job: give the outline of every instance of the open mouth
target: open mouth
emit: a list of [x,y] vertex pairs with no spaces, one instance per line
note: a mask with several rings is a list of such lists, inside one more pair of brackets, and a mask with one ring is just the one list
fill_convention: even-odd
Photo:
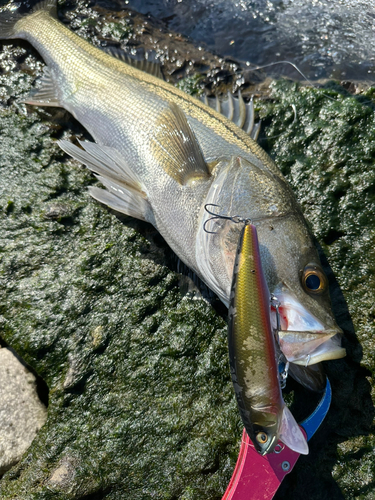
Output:
[[341,347],[341,338],[336,330],[332,331],[314,332],[288,331],[279,330],[277,333],[281,350],[288,361],[300,365],[306,366],[327,360],[340,359],[346,355],[345,349]]
[[277,295],[277,301],[276,306],[272,307],[272,321],[277,334],[280,348],[288,362],[304,366],[312,365],[322,361],[340,359],[346,355],[345,349],[341,347],[341,329],[328,329],[298,302],[293,299],[293,297],[286,293],[282,293]]

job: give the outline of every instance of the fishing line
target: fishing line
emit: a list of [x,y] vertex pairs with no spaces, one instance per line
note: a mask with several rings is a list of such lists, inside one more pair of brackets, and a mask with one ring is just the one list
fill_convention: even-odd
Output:
[[[314,85],[314,83],[310,80],[307,77],[295,64],[290,61],[276,61],[278,62],[269,63],[265,65],[257,66],[253,68],[249,68],[242,71],[240,72],[244,74],[248,72],[251,72],[269,67],[270,67],[281,64],[287,64],[293,67],[302,77],[310,86],[318,90],[318,86]],[[336,99],[335,99],[330,96],[326,94],[322,94],[326,97],[331,100],[336,101]]]
[[[303,72],[299,69],[297,65],[296,65],[290,61],[284,60],[286,61],[280,61],[269,63],[265,65],[258,66],[246,69],[240,71],[240,74],[244,74],[248,72],[251,72],[280,64],[287,64],[293,67],[302,77],[312,88],[319,89],[319,86],[314,84],[311,80],[309,80]],[[334,98],[324,93],[322,95],[335,102],[339,102]],[[363,105],[373,104],[372,100],[367,100],[369,101],[362,102]],[[253,64],[248,62],[245,64]],[[351,96],[354,97],[356,96]]]
[[[278,65],[282,64],[286,64],[292,66],[294,70],[298,72],[307,83],[314,89],[320,88],[307,78],[307,77],[298,67],[297,65],[290,61],[285,60],[283,61],[279,61],[266,64],[242,70],[238,73],[241,75],[251,72]],[[293,125],[297,120],[297,111],[296,107],[293,103],[291,106],[293,110],[294,114],[294,118],[292,124]],[[334,98],[324,93],[322,95],[328,99],[335,102],[340,102]],[[274,139],[284,135],[286,133],[284,132],[274,136],[267,137],[267,139]],[[371,100],[362,104],[371,104]],[[258,141],[267,140],[261,137]],[[251,64],[249,61],[245,64]]]

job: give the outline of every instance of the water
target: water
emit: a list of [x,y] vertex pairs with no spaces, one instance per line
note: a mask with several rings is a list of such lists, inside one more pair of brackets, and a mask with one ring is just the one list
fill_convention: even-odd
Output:
[[[169,29],[190,37],[194,42],[205,44],[207,48],[221,55],[252,63],[256,65],[263,65],[278,61],[289,60],[298,66],[309,79],[332,78],[340,80],[361,80],[375,82],[375,2],[360,0],[247,0],[126,0],[126,4],[139,12],[152,15],[166,23]],[[291,68],[284,66],[278,74],[284,74],[298,78],[298,74]]]

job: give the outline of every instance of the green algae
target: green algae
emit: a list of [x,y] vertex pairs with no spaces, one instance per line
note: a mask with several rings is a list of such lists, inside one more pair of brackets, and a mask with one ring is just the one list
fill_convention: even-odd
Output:
[[[96,492],[99,498],[217,498],[229,480],[235,461],[240,426],[228,374],[225,323],[204,300],[185,299],[180,293],[177,274],[165,265],[167,248],[150,226],[124,223],[91,200],[85,189],[92,181],[91,175],[81,167],[61,161],[61,154],[48,133],[49,128],[34,113],[24,117],[12,112],[1,113],[1,145],[7,153],[1,162],[1,234],[0,295],[1,335],[44,379],[50,388],[48,421],[21,462],[2,479],[0,489],[2,498],[80,498]],[[54,217],[46,217],[52,204]],[[68,220],[57,215],[69,213]]]
[[197,96],[202,95],[203,91],[201,84],[203,79],[202,75],[198,74],[196,74],[184,78],[177,83],[176,85],[178,88],[191,95],[195,95]]
[[[179,277],[168,265],[171,253],[152,228],[127,218],[119,219],[89,198],[85,187],[95,181],[85,169],[64,158],[54,142],[54,135],[71,135],[73,131],[57,129],[55,122],[45,122],[37,111],[23,115],[13,107],[2,112],[0,134],[3,153],[1,164],[1,233],[0,293],[1,335],[46,381],[50,389],[48,420],[22,461],[1,479],[0,488],[3,499],[28,498],[139,498],[220,498],[230,478],[236,459],[241,428],[228,372],[225,323],[205,301],[180,296]],[[350,498],[363,490],[364,481],[371,485],[372,469],[361,474],[363,464],[348,453],[340,453],[343,443],[351,444],[350,436],[369,433],[372,411],[363,372],[346,360],[329,364],[330,377],[336,392],[333,407],[322,430],[311,444],[311,455],[300,459],[293,474],[284,483],[277,498],[298,498],[306,484],[310,484],[310,498],[343,498],[330,476],[332,471],[342,490]],[[313,95],[319,103],[321,91],[301,89],[279,82],[271,101],[261,104],[260,112],[267,123],[268,147],[292,183],[306,212],[314,209],[313,228],[340,280],[341,272],[336,253],[329,253],[338,240],[325,242],[331,225],[325,224],[328,212],[303,201],[302,194],[318,197],[306,187],[316,174],[319,147],[315,145],[314,162],[303,150],[313,144],[301,134],[298,146],[292,146],[297,137],[287,128],[296,125],[290,112],[291,101],[299,112],[298,94],[311,108]],[[305,182],[294,180],[291,173],[296,171],[294,154],[298,159]],[[315,139],[327,141],[322,121],[319,117],[320,132]],[[361,450],[370,462],[373,451],[365,445]],[[356,344],[351,341],[349,356],[355,355]],[[349,387],[339,390],[339,383],[343,379]],[[356,284],[354,267],[349,267],[350,275]],[[322,476],[311,485],[317,470]],[[345,295],[351,310],[355,310],[349,296]],[[319,203],[327,203],[324,194],[319,196]],[[332,206],[332,218],[336,213],[340,208]],[[291,139],[289,150],[284,141]],[[363,233],[357,226],[357,238]],[[363,334],[359,324],[358,336]]]
[[109,35],[115,40],[119,41],[127,39],[132,35],[132,29],[129,25],[128,20],[121,20],[123,21],[109,23],[103,26],[102,32],[104,36]]
[[272,84],[271,100],[258,103],[260,115],[267,125],[262,145],[266,147],[292,186],[315,235],[326,257],[328,271],[332,270],[337,281],[332,284],[333,307],[340,325],[344,330],[344,342],[348,355],[345,360],[325,364],[334,385],[334,402],[326,423],[332,434],[331,439],[338,441],[337,458],[333,460],[332,475],[340,487],[345,498],[373,498],[375,486],[375,470],[373,465],[373,447],[374,433],[373,420],[374,412],[370,386],[374,387],[375,359],[374,314],[375,292],[375,123],[373,88],[355,97],[333,83],[318,89],[308,88],[289,82],[282,81]]
[[[42,65],[34,56],[27,56],[27,73],[15,71],[17,61],[24,61],[25,49],[7,46],[2,61],[0,127],[0,334],[45,380],[50,388],[48,421],[20,463],[4,476],[0,483],[0,496],[6,500],[25,499],[220,499],[229,481],[237,457],[241,428],[228,371],[225,322],[205,301],[182,295],[170,250],[151,227],[128,218],[118,218],[89,198],[86,187],[95,181],[85,169],[64,157],[53,139],[85,134],[66,113],[28,110],[13,98],[22,97],[32,84],[32,71],[40,73]],[[360,96],[352,96],[335,84],[317,90],[286,82],[275,82],[270,100],[258,101],[257,108],[264,124],[261,144],[273,156],[291,184],[319,243],[338,282],[332,279],[333,308],[344,331],[347,359],[325,364],[335,392],[332,407],[324,425],[310,443],[310,456],[301,458],[274,498],[308,499],[373,498],[375,491],[373,457],[373,406],[370,394],[374,370],[373,326],[374,322],[374,131],[373,88]],[[97,29],[96,14],[92,12],[84,30]],[[187,92],[199,87],[200,77],[194,77],[186,88]],[[305,416],[303,407],[293,410],[298,418]],[[304,394],[302,400],[307,407],[310,394]]]

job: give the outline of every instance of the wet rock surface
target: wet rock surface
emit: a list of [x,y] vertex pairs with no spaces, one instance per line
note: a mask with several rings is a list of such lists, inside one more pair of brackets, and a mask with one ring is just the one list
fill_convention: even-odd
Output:
[[47,419],[47,410],[38,397],[35,377],[20,361],[10,349],[0,347],[0,471],[0,476],[19,461]]
[[[86,132],[64,110],[28,108],[18,102],[42,70],[43,62],[27,44],[15,42],[3,44],[0,80],[0,249],[0,335],[46,382],[50,390],[47,422],[23,457],[0,481],[0,497],[6,499],[151,499],[221,499],[236,463],[242,428],[233,394],[227,359],[225,312],[198,298],[193,301],[186,282],[181,289],[175,258],[153,227],[126,217],[118,217],[89,198],[86,187],[97,182],[84,167],[66,158],[54,142],[58,138],[89,138]],[[374,189],[374,97],[372,89],[330,84],[316,90],[285,81],[270,85],[242,79],[237,62],[226,61],[195,47],[180,35],[170,34],[160,22],[125,9],[118,13],[97,6],[65,2],[59,9],[63,22],[97,45],[113,45],[131,51],[153,48],[163,63],[167,78],[193,93],[205,87],[210,93],[243,87],[244,94],[257,90],[257,111],[264,123],[260,143],[273,156],[292,185],[317,238],[331,282],[333,305],[339,324],[344,330],[348,358],[325,364],[333,387],[333,405],[323,426],[310,442],[310,456],[301,457],[275,498],[308,499],[374,498],[374,441],[372,392],[374,367]],[[293,413],[301,420],[313,406],[310,393],[289,382],[288,391]]]

